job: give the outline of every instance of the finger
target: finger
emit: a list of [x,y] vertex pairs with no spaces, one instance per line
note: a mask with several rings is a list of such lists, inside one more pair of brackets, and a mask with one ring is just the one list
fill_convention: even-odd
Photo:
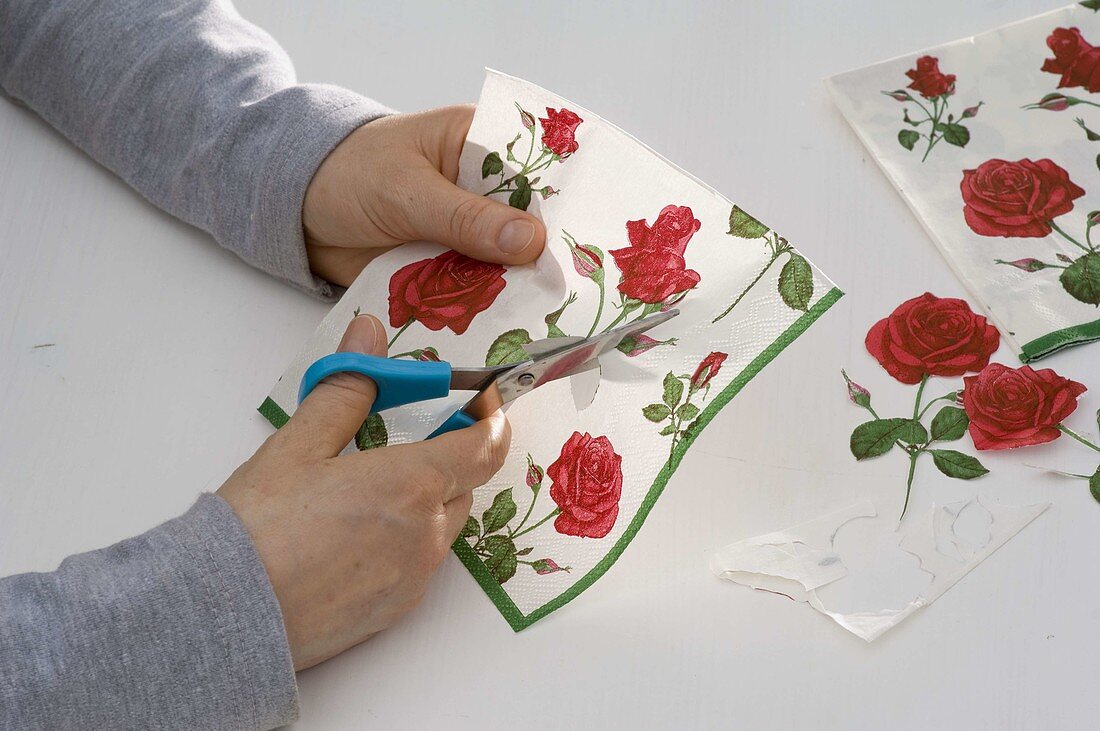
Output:
[[545,227],[536,217],[499,201],[461,189],[441,174],[426,167],[404,213],[417,238],[438,242],[475,259],[506,264],[520,264],[532,261],[541,253],[545,245]]
[[[315,387],[281,431],[288,432],[287,439],[318,457],[336,456],[353,438],[368,415],[377,393],[375,383],[365,376],[351,373],[339,373],[327,378]],[[369,315],[361,315],[354,318],[348,326],[338,347],[337,352],[356,352],[385,357],[387,351],[385,331],[378,319]]]
[[[422,485],[433,491],[432,499],[446,503],[486,483],[503,465],[510,445],[511,429],[503,413],[498,411],[468,427],[444,434],[423,442],[387,447],[392,459],[391,469],[395,483],[410,485]],[[361,463],[373,459],[374,455],[368,451],[358,453],[347,458]],[[369,468],[375,468],[372,460]]]
[[465,492],[444,504],[447,544],[453,543],[464,527],[470,514],[473,500],[472,492]]

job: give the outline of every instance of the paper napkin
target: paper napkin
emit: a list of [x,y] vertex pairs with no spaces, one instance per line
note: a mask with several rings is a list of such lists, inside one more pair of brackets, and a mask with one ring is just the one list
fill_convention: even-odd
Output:
[[974,297],[982,303],[1023,362],[1034,361],[1065,347],[1100,340],[1100,237],[1094,245],[1090,228],[1100,221],[1100,170],[1100,44],[1100,15],[1081,4],[828,79],[827,84],[838,106]]
[[[512,450],[500,474],[477,492],[469,521],[453,550],[516,631],[571,601],[607,571],[630,543],[697,437],[750,379],[842,296],[840,292],[783,237],[596,114],[522,80],[489,71],[462,155],[458,185],[541,216],[549,234],[545,253],[532,265],[509,268],[475,262],[432,243],[407,244],[375,260],[347,291],[292,362],[260,410],[277,427],[294,412],[297,386],[307,365],[334,349],[355,311],[375,313],[389,325],[391,357],[441,360],[464,365],[487,365],[523,359],[522,345],[535,338],[596,333],[674,305],[682,311],[678,318],[603,358],[602,380],[590,407],[576,408],[568,381],[554,383],[518,399],[508,411],[513,430]],[[366,422],[356,441],[359,449],[422,439],[470,396],[459,395],[387,412]]]

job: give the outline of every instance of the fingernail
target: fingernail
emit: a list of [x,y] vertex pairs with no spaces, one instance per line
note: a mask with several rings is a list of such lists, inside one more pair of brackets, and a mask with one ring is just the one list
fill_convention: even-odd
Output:
[[[338,348],[339,351],[348,352],[372,353],[379,336],[380,326],[376,318],[369,315],[358,315],[352,321],[345,333]],[[359,323],[365,320],[370,323],[369,327]]]
[[517,219],[507,223],[501,230],[498,241],[498,248],[506,254],[513,255],[521,252],[528,247],[535,237],[535,227],[533,223],[527,220]]

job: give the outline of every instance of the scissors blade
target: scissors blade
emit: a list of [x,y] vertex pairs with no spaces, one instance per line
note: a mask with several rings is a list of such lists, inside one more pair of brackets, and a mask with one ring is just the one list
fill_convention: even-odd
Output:
[[[546,354],[516,365],[499,377],[494,379],[489,387],[481,391],[463,407],[464,411],[475,419],[484,418],[497,409],[524,394],[542,385],[592,368],[601,355],[614,349],[627,338],[637,336],[679,315],[679,310],[673,309],[665,312],[657,313],[590,338],[585,338],[548,351]],[[536,350],[550,347],[540,342]]]
[[508,376],[520,378],[525,374],[535,379],[527,378],[529,390],[554,380],[578,373],[591,367],[590,362],[599,360],[600,356],[615,349],[625,340],[641,334],[673,318],[680,313],[674,309],[666,312],[657,313],[590,338],[583,338],[571,344],[550,351],[545,355],[534,359],[529,367],[519,368]]
[[565,336],[559,337],[547,338],[536,340],[521,347],[533,360],[582,342],[586,339],[580,336]]

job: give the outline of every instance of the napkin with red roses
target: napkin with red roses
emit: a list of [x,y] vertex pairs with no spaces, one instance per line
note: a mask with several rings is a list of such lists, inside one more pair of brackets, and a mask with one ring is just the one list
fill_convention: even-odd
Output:
[[1100,238],[1093,243],[1090,231],[1100,220],[1100,38],[1100,3],[1085,2],[962,40],[829,78],[827,83],[838,106],[976,299],[980,301],[1024,363],[1041,358],[1063,348],[1100,339]]
[[[297,385],[308,363],[334,350],[349,320],[359,311],[377,314],[389,325],[389,357],[489,366],[524,360],[524,345],[544,337],[589,336],[674,306],[680,316],[604,358],[599,388],[587,409],[576,406],[569,380],[555,382],[524,396],[511,406],[512,448],[504,468],[474,494],[473,510],[453,550],[514,629],[521,629],[572,600],[607,571],[632,540],[697,437],[739,390],[842,295],[780,234],[593,113],[522,80],[489,71],[460,160],[458,185],[542,217],[548,233],[546,252],[533,264],[510,268],[478,262],[429,242],[404,245],[371,262],[302,348],[259,410],[278,427],[295,410]],[[470,396],[461,394],[372,416],[361,427],[353,448],[370,449],[423,438]]]

